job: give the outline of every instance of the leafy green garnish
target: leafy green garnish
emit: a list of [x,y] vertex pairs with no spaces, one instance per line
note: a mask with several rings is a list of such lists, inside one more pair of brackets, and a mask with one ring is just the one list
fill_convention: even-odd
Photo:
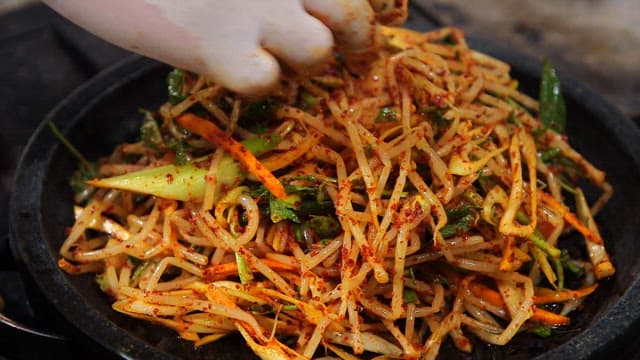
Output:
[[268,123],[273,119],[276,112],[280,105],[276,100],[269,98],[249,103],[244,110],[239,120],[239,124],[245,128],[255,133],[260,134],[265,133],[268,128]]
[[284,220],[288,220],[292,221],[296,223],[300,223],[300,220],[298,216],[295,211],[299,205],[300,199],[299,195],[288,195],[287,198],[282,200],[270,195],[269,204],[270,215],[272,222],[276,223]]
[[398,117],[395,111],[392,107],[384,107],[379,110],[379,111],[377,116],[375,120],[376,123],[388,122],[392,122],[397,121]]
[[250,152],[256,156],[259,156],[269,151],[279,144],[282,140],[279,134],[274,133],[267,137],[258,137],[246,139],[241,142]]
[[539,113],[541,122],[544,126],[553,130],[559,133],[564,133],[566,125],[566,106],[561,91],[561,86],[555,70],[549,60],[545,59],[543,63],[542,72],[542,76],[540,88],[540,109]]
[[404,303],[408,304],[410,303],[414,303],[418,302],[419,299],[417,294],[415,290],[408,288],[405,287],[403,291],[403,295]]
[[168,74],[167,78],[168,100],[171,105],[175,105],[181,102],[186,98],[186,94],[183,93],[183,89],[185,77],[185,73],[181,70],[175,69]]
[[332,238],[336,236],[341,233],[342,229],[340,223],[334,218],[330,216],[312,216],[308,223],[310,227],[321,239]]
[[474,215],[469,214],[463,217],[452,223],[450,222],[441,229],[440,232],[443,237],[446,238],[453,236],[457,234],[461,234],[469,231],[472,223],[475,219]]
[[471,226],[476,220],[478,207],[464,203],[463,203],[453,208],[447,209],[446,210],[448,222],[440,231],[441,235],[446,238],[469,231]]
[[144,115],[144,119],[143,123],[140,128],[140,133],[142,141],[144,142],[146,146],[154,149],[158,149],[162,147],[164,143],[158,124],[150,111],[143,109],[138,110]]

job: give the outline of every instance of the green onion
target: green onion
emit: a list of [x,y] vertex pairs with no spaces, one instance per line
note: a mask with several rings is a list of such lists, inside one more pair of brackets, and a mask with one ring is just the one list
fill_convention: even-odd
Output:
[[[534,243],[533,244],[548,254],[554,259],[558,259],[561,255],[561,251],[557,248],[548,243],[542,234],[538,229],[535,229],[534,233],[527,238]],[[518,222],[524,225],[527,225],[531,222],[527,215],[523,212],[519,211],[516,216]]]
[[137,266],[130,279],[129,283],[131,286],[135,285],[140,277],[147,269],[150,265],[151,265],[152,261],[144,261],[143,263]]
[[547,163],[561,153],[561,149],[557,147],[553,147],[544,151],[539,154],[539,159],[546,163]]
[[546,325],[538,325],[538,326],[532,329],[531,332],[538,336],[542,338],[547,338],[551,336],[552,334],[552,328]]
[[247,263],[245,258],[240,254],[236,251],[235,255],[238,271],[239,276],[241,284],[246,284],[252,280],[253,280],[253,275]]
[[418,302],[419,299],[417,294],[416,291],[410,288],[404,288],[403,293],[403,295],[404,303],[408,304],[410,303],[414,303]]

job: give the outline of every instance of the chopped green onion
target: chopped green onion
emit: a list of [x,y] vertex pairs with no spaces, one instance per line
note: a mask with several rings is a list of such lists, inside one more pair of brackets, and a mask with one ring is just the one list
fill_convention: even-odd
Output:
[[553,147],[544,151],[539,154],[539,159],[546,163],[547,163],[561,153],[561,149],[557,147]]

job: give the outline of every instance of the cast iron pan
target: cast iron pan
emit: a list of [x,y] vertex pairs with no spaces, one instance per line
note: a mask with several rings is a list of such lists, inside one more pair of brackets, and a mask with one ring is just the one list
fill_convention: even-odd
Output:
[[[443,358],[460,358],[523,359],[537,356],[550,359],[584,359],[619,354],[621,341],[631,336],[630,329],[635,328],[640,317],[640,281],[638,273],[640,266],[640,226],[638,207],[640,203],[640,133],[633,123],[599,96],[565,75],[560,73],[569,111],[568,132],[572,144],[597,166],[605,170],[616,194],[597,219],[617,270],[616,276],[603,284],[587,302],[583,311],[574,316],[570,329],[555,332],[551,339],[542,340],[524,335],[518,337],[509,345],[502,347],[479,345],[473,355],[462,355],[445,342],[441,353]],[[93,276],[66,276],[56,265],[57,251],[65,236],[65,228],[72,224],[72,193],[67,180],[78,163],[56,140],[44,122],[34,133],[22,158],[17,172],[11,204],[11,244],[15,259],[21,263],[25,272],[54,308],[79,331],[114,353],[129,358],[194,358],[241,359],[254,357],[241,338],[232,336],[200,349],[194,349],[191,343],[179,339],[172,331],[123,316],[112,310],[106,296],[99,291]],[[117,143],[135,139],[140,122],[139,107],[154,109],[166,100],[165,79],[168,67],[140,57],[132,57],[105,71],[73,93],[53,110],[46,119],[56,123],[85,156],[94,159],[108,154]],[[512,64],[514,77],[520,80],[521,88],[535,97],[539,80],[540,62],[480,40],[470,39],[472,47],[491,54]],[[566,241],[583,244],[578,237],[569,236]]]

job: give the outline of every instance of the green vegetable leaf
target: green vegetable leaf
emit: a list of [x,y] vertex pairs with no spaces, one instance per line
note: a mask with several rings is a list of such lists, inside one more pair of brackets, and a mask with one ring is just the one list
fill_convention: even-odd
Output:
[[143,114],[145,118],[140,128],[140,133],[142,141],[144,142],[146,146],[154,149],[158,149],[162,147],[164,143],[158,124],[150,111],[143,109],[138,110]]
[[296,194],[288,196],[283,200],[276,198],[272,195],[270,195],[269,207],[271,220],[275,223],[285,220],[289,220],[299,224],[300,220],[298,216],[295,211],[298,207],[300,202],[300,196]]
[[419,299],[417,294],[415,290],[408,288],[405,287],[403,291],[403,295],[404,303],[408,304],[410,303],[414,303],[418,302]]
[[333,238],[342,232],[341,224],[334,218],[330,216],[312,216],[309,222],[310,228],[322,239]]
[[543,125],[559,133],[564,133],[566,125],[566,108],[563,96],[562,97],[560,82],[552,65],[548,59],[545,59],[543,63],[541,84],[540,89],[540,119]]
[[584,267],[578,262],[572,259],[569,253],[566,249],[561,249],[561,255],[560,260],[562,263],[563,267],[573,274],[573,275],[577,277],[581,277],[584,275],[585,271]]
[[449,222],[448,224],[441,228],[440,232],[443,237],[446,238],[459,234],[467,232],[470,230],[471,225],[475,220],[475,216],[472,214],[468,214],[459,219],[455,222]]
[[184,84],[185,74],[182,70],[175,69],[169,73],[167,77],[168,98],[169,104],[175,105],[181,102],[186,98],[186,94],[183,93],[183,88]]
[[531,330],[534,334],[542,338],[547,338],[551,336],[552,334],[552,328],[546,325],[539,325]]
[[249,103],[244,110],[239,120],[239,124],[243,127],[255,133],[260,134],[265,133],[268,127],[267,125],[274,117],[276,111],[280,105],[276,100],[269,98]]
[[378,114],[375,120],[375,122],[379,123],[386,122],[390,122],[397,121],[398,117],[395,111],[392,107],[384,107],[380,109]]

